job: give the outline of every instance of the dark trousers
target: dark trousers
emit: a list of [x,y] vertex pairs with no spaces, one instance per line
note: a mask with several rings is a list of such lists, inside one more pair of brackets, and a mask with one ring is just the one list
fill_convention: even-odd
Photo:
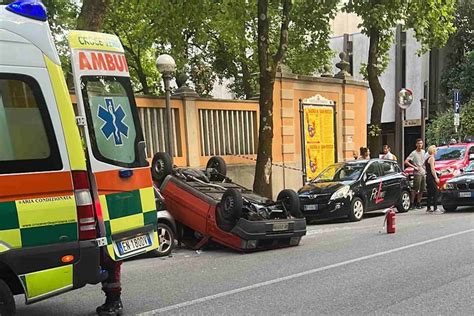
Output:
[[102,289],[108,298],[116,298],[120,297],[121,293],[121,281],[120,283],[121,275],[121,269],[122,261],[115,261],[111,259],[108,255],[104,253],[106,251],[103,251],[101,257],[101,264],[102,268],[108,272],[108,278],[102,282]]
[[427,207],[429,210],[432,205],[434,210],[437,208],[438,192],[438,187],[434,179],[430,178],[427,178]]

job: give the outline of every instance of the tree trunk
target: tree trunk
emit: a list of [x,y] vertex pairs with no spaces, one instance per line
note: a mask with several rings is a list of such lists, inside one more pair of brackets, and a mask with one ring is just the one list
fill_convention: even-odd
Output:
[[268,39],[269,33],[269,23],[267,14],[268,4],[268,0],[258,0],[258,8],[257,12],[258,20],[258,57],[260,74],[259,79],[260,87],[259,106],[260,110],[259,129],[259,135],[256,168],[253,189],[256,193],[272,199],[272,187],[271,183],[272,173],[272,152],[273,130],[273,96],[274,74],[272,79],[272,61],[269,54],[269,43]]
[[259,107],[260,111],[259,130],[259,139],[257,155],[257,159],[253,189],[257,193],[268,198],[272,198],[272,152],[273,130],[273,91],[277,66],[280,64],[287,50],[288,34],[289,14],[291,10],[291,0],[282,0],[283,7],[282,18],[280,33],[280,39],[277,51],[273,57],[270,55],[269,38],[269,21],[267,13],[268,5],[268,0],[258,0],[257,8],[258,24],[258,59],[260,75],[259,78],[260,88]]
[[83,4],[79,15],[77,21],[77,29],[80,30],[96,31],[100,31],[104,20],[105,19],[108,6],[109,6],[110,0],[83,0]]
[[[380,83],[379,78],[379,74],[377,68],[377,60],[379,51],[378,48],[380,37],[379,31],[375,29],[371,29],[368,34],[370,38],[367,70],[369,85],[373,98],[373,102],[371,110],[371,116],[370,125],[375,126],[381,129],[381,120],[382,112],[385,96],[385,92]],[[380,132],[378,136],[372,136],[368,135],[368,145],[372,155],[378,154],[382,149],[382,136]]]

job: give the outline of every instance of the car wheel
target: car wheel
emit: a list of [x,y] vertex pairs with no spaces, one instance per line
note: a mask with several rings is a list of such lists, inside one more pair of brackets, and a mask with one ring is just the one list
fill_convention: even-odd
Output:
[[359,221],[362,219],[364,212],[364,205],[363,200],[357,197],[354,197],[351,203],[350,211],[349,215],[349,219],[352,221]]
[[158,223],[157,228],[159,242],[159,246],[156,250],[156,256],[158,257],[162,257],[170,255],[175,245],[175,234],[171,227],[164,223]]
[[447,212],[454,212],[457,208],[457,206],[452,206],[452,205],[450,206],[446,205],[442,205],[444,210]]
[[292,216],[296,218],[303,218],[303,215],[300,209],[300,202],[298,194],[294,191],[289,189],[284,189],[286,190],[283,190],[278,194],[277,201],[281,201],[285,208],[291,215]]
[[169,154],[164,152],[159,152],[154,155],[152,162],[151,171],[152,169],[152,177],[154,181],[160,182],[164,180],[166,176],[170,175],[172,173],[173,169],[172,160]]
[[14,315],[16,311],[15,302],[13,295],[9,287],[4,281],[0,279],[0,315]]
[[402,191],[400,202],[397,206],[397,209],[399,213],[409,212],[408,211],[409,209],[411,204],[410,193],[407,191]]
[[241,217],[242,210],[243,204],[243,199],[240,191],[231,188],[226,190],[223,195],[221,201],[222,214],[225,220],[229,221],[234,222]]
[[208,161],[206,167],[206,169],[212,168],[216,170],[220,175],[225,176],[226,176],[227,172],[227,168],[226,163],[222,157],[218,156],[212,156]]

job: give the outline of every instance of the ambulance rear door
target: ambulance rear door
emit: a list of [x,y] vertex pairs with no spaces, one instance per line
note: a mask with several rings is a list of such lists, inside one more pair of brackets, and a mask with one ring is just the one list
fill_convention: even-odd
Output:
[[77,99],[78,121],[87,148],[88,166],[95,191],[96,210],[101,235],[107,237],[107,252],[114,261],[140,254],[158,248],[156,228],[156,210],[151,175],[145,152],[145,145],[131,84],[123,48],[118,37],[108,34],[83,31],[72,31],[69,36],[73,74]]

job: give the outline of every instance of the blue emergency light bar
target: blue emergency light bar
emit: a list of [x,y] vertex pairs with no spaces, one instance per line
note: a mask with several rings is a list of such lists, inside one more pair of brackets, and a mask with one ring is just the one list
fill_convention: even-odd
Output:
[[40,0],[19,0],[7,5],[6,9],[16,14],[36,20],[43,21],[47,21],[47,12],[46,8]]

